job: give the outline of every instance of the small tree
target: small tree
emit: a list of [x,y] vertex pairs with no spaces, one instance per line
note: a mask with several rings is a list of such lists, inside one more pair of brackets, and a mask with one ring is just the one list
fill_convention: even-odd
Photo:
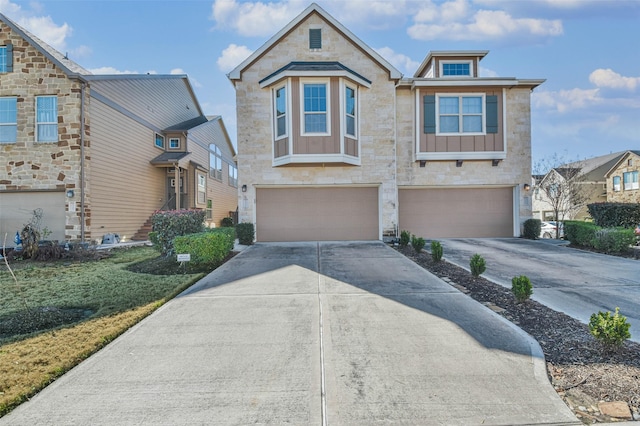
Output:
[[483,257],[476,253],[471,257],[470,262],[470,269],[473,276],[477,278],[483,273],[485,272],[486,268],[486,263]]
[[412,235],[411,240],[411,244],[415,251],[415,252],[419,254],[425,246],[426,242],[423,237],[418,237],[414,235]]
[[512,292],[516,298],[517,302],[520,303],[527,301],[533,293],[532,285],[529,278],[523,275],[522,276],[512,277]]
[[626,339],[631,337],[629,330],[630,326],[625,316],[619,314],[619,309],[617,306],[613,315],[609,312],[600,312],[592,314],[590,318],[589,327],[590,332],[603,346],[606,351],[614,351],[621,347]]
[[411,240],[411,236],[409,232],[405,230],[404,230],[402,231],[401,232],[399,242],[400,247],[407,247]]
[[431,242],[431,254],[433,261],[438,262],[442,259],[443,253],[443,248],[440,242],[435,240]]

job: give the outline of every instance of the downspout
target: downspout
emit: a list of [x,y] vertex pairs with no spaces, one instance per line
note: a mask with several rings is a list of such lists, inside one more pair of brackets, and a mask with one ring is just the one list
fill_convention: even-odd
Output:
[[81,83],[81,96],[80,133],[80,153],[81,157],[80,162],[80,182],[81,204],[81,243],[84,243],[85,239],[85,91],[87,84],[83,80]]

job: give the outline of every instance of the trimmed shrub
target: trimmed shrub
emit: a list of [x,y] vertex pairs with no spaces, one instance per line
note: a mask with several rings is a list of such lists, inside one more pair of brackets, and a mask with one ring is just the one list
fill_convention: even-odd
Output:
[[615,350],[622,346],[625,340],[631,337],[629,330],[630,326],[625,316],[619,314],[619,309],[617,306],[613,315],[609,312],[600,312],[591,315],[589,325],[590,333],[604,346],[606,350]]
[[154,246],[164,255],[168,255],[173,254],[173,241],[175,237],[190,234],[202,232],[204,228],[205,210],[174,210],[168,211],[157,212],[151,217],[152,225],[152,230],[156,233],[151,241],[154,242]]
[[409,232],[405,230],[402,230],[400,236],[399,245],[402,247],[407,247],[411,240],[411,236]]
[[412,235],[411,240],[411,244],[416,253],[420,253],[424,247],[426,243],[426,241],[421,237],[417,237],[414,235]]
[[470,262],[470,266],[471,272],[474,277],[478,277],[483,273],[485,272],[486,268],[486,263],[482,256],[479,255],[479,254],[475,254],[471,257]]
[[635,235],[633,229],[616,229],[608,228],[606,229],[601,229],[596,231],[593,239],[591,242],[591,246],[600,251],[607,253],[619,253],[629,251],[630,247],[635,241]]
[[595,233],[599,228],[594,224],[589,222],[573,221],[565,221],[564,226],[565,238],[575,245],[590,246],[592,241],[595,237]]
[[590,214],[593,219],[595,224],[604,228],[614,228],[618,227],[629,228],[633,228],[640,223],[640,203],[608,203],[594,203],[587,206]]
[[528,300],[533,293],[532,285],[529,278],[527,276],[521,275],[522,276],[512,277],[512,292],[519,303],[526,302],[524,301]]
[[253,223],[238,223],[235,228],[238,240],[240,244],[245,245],[252,245],[255,237],[255,232]]
[[438,241],[432,241],[431,244],[431,256],[433,260],[433,261],[438,262],[442,259],[443,253],[443,248],[440,242]]
[[234,222],[232,217],[226,217],[221,220],[221,227],[232,227],[234,226]]
[[235,241],[236,237],[236,233],[235,228],[231,227],[222,227],[218,228],[205,228],[205,232],[217,234],[221,234],[225,235],[229,238],[230,238],[232,242]]
[[541,230],[541,221],[538,219],[529,219],[524,222],[523,227],[523,237],[529,239],[536,239],[539,237]]
[[192,234],[176,237],[173,242],[174,248],[176,254],[191,254],[191,259],[189,263],[189,268],[201,269],[206,267],[211,268],[218,266],[228,255],[233,248],[234,242],[229,233],[221,232],[201,232],[203,233]]

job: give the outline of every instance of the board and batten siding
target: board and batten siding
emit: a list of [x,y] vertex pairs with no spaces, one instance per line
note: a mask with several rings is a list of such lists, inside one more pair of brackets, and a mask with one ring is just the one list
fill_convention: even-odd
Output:
[[166,169],[153,167],[149,162],[163,151],[154,147],[154,131],[123,115],[94,98],[91,102],[91,163],[88,193],[91,210],[91,234],[93,239],[99,239],[106,233],[116,233],[128,239],[133,236],[154,211],[165,203]]

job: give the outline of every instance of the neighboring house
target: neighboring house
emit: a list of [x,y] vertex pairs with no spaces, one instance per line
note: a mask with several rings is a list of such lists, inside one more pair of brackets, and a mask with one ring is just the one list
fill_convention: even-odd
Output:
[[640,161],[640,150],[630,150],[625,152],[615,164],[605,174],[607,194],[607,201],[611,202],[634,203],[640,203],[640,187],[639,183]]
[[522,222],[531,216],[531,195],[522,190],[531,180],[531,153],[530,94],[543,80],[478,77],[478,66],[486,51],[430,52],[413,77],[406,77],[316,4],[311,5],[227,75],[236,88],[238,133],[238,161],[241,191],[239,205],[240,221],[255,223],[257,241],[328,240],[377,240],[398,236],[402,229],[426,238],[459,237],[520,236]]
[[552,203],[541,186],[557,184],[562,186],[566,179],[573,179],[575,183],[575,188],[579,194],[579,205],[568,204],[560,213],[560,220],[585,220],[590,219],[587,205],[592,203],[610,201],[607,196],[608,188],[606,174],[621,158],[625,152],[618,152],[605,155],[568,163],[552,169],[538,181],[533,190],[533,217],[544,221],[555,220]]
[[42,209],[41,227],[50,230],[49,240],[99,242],[105,233],[117,233],[123,239],[146,238],[149,227],[144,224],[156,210],[176,207],[206,209],[209,224],[213,226],[237,208],[237,173],[234,150],[220,117],[205,118],[186,75],[93,75],[4,16],[0,14],[0,150],[3,166],[0,170],[0,236],[8,235],[12,246],[14,234],[30,221],[33,210]]

